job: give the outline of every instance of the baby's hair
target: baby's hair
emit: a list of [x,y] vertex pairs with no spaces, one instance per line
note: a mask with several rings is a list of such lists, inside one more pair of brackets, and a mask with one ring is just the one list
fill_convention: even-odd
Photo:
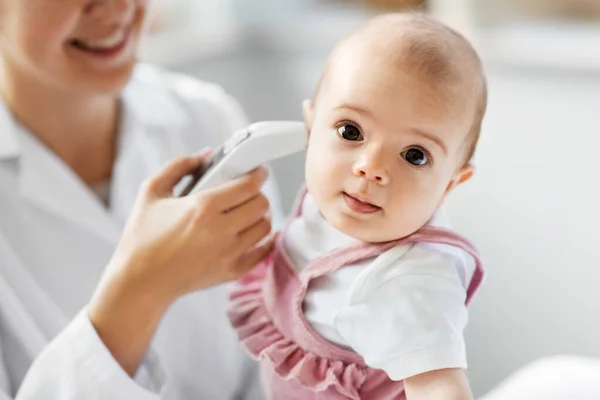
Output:
[[393,63],[419,75],[430,85],[441,93],[452,96],[452,101],[456,102],[456,98],[469,100],[473,119],[465,143],[465,162],[469,162],[473,156],[479,139],[482,123],[487,106],[487,85],[482,63],[474,48],[465,37],[453,29],[438,21],[421,13],[388,13],[369,19],[334,47],[328,60],[323,74],[315,92],[315,102],[317,102],[330,65],[336,54],[350,42],[357,40],[368,40],[370,48],[381,51],[383,55]]

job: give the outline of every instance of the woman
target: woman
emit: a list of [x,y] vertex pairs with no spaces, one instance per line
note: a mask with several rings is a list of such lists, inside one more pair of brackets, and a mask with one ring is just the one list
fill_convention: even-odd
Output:
[[[147,0],[0,0],[0,91],[3,97],[0,106],[0,399],[212,399],[253,398],[254,364],[241,353],[226,319],[226,290],[221,284],[248,270],[270,250],[268,202],[259,190],[267,175],[263,168],[219,188],[183,198],[173,198],[171,194],[177,182],[205,160],[207,154],[171,159],[220,142],[247,122],[236,104],[220,88],[145,66],[136,66],[135,54],[148,6]],[[276,189],[269,183],[265,188],[273,201]]]

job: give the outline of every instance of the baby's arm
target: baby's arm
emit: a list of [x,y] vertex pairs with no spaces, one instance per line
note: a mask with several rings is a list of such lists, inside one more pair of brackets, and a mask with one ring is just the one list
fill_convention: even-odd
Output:
[[408,378],[404,380],[404,384],[407,400],[472,400],[473,398],[466,376],[463,370],[459,369],[442,369],[444,370],[431,371]]

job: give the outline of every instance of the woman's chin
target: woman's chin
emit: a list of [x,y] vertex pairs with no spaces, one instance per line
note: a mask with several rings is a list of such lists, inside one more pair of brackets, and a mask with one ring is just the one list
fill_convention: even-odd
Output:
[[92,50],[84,48],[80,45],[67,44],[64,53],[65,61],[69,66],[69,73],[64,77],[69,86],[77,90],[81,89],[88,92],[107,93],[119,93],[129,80],[137,61],[137,49],[138,39],[137,35],[131,34],[124,43],[111,50]]
[[130,79],[136,64],[135,60],[131,62],[116,69],[108,71],[78,71],[79,73],[71,75],[68,79],[67,85],[74,91],[85,93],[108,94],[119,94],[127,84]]

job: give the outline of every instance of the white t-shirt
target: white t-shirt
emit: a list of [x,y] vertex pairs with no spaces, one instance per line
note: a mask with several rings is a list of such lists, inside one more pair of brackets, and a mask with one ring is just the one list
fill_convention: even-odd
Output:
[[[467,323],[466,292],[475,268],[473,260],[463,250],[446,245],[418,243],[397,246],[376,257],[346,266],[313,281],[308,289],[303,305],[305,317],[315,330],[326,339],[342,347],[350,349],[361,355],[369,366],[384,370],[392,380],[401,380],[424,372],[446,368],[467,368],[463,330]],[[302,203],[302,215],[291,222],[285,236],[285,249],[298,270],[303,269],[314,259],[339,247],[350,245],[357,241],[332,227],[323,217],[308,193]],[[429,225],[449,227],[439,210]]]

